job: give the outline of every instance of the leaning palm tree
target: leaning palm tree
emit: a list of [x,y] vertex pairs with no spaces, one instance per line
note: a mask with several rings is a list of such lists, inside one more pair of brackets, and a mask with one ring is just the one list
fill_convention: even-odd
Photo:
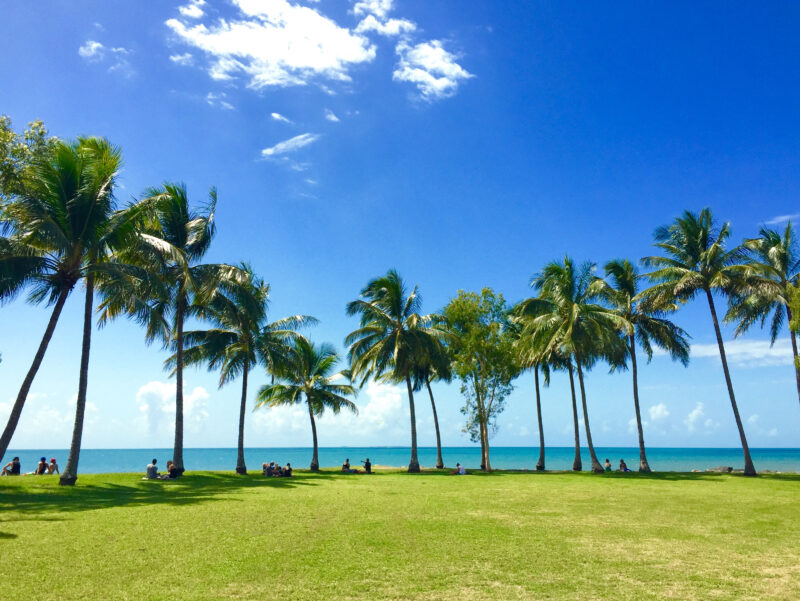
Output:
[[[741,274],[743,282],[735,294],[730,297],[729,308],[724,321],[736,323],[735,335],[740,336],[757,322],[762,327],[770,320],[769,328],[771,343],[774,343],[784,325],[792,320],[792,312],[789,305],[789,292],[792,286],[796,286],[800,277],[800,256],[795,239],[794,230],[790,220],[782,234],[774,230],[764,227],[760,229],[759,238],[749,239],[744,242],[745,262],[740,266],[734,266]],[[800,399],[800,364],[798,360],[798,349],[795,331],[789,328],[795,368],[794,369],[799,401]]]
[[725,244],[730,235],[730,225],[727,221],[720,228],[715,225],[710,209],[705,208],[698,214],[687,210],[671,224],[657,228],[654,234],[655,246],[663,251],[664,256],[650,256],[643,259],[644,265],[655,268],[649,276],[655,284],[641,295],[656,307],[686,302],[700,295],[705,296],[709,306],[730,401],[743,448],[745,475],[756,475],[736,401],[714,301],[714,293],[729,295],[736,292],[741,283],[741,274],[734,266],[741,263],[744,254],[740,248],[726,249]]
[[438,353],[439,341],[427,328],[434,320],[430,315],[420,316],[421,298],[416,287],[408,294],[400,275],[394,270],[390,270],[387,274],[370,281],[361,292],[361,298],[347,304],[347,315],[360,315],[360,327],[345,338],[353,377],[361,380],[361,385],[371,378],[381,381],[406,381],[409,403],[411,427],[411,456],[408,472],[420,472],[417,450],[417,436],[412,378],[415,366]]
[[[620,354],[620,331],[628,332],[631,326],[611,310],[593,301],[599,296],[599,278],[594,277],[594,264],[588,262],[576,267],[570,257],[565,257],[563,263],[551,262],[532,281],[531,285],[540,293],[538,297],[522,301],[518,307],[518,315],[531,319],[534,346],[539,348],[543,354],[565,358],[571,377],[574,364],[580,387],[585,430],[593,471],[599,473],[604,471],[595,453],[591,434],[583,373],[584,369],[589,369],[601,358],[613,364]],[[576,450],[578,469],[580,465],[578,450]],[[577,414],[575,410],[575,421],[577,426]]]
[[[236,472],[243,475],[247,473],[244,455],[244,429],[249,371],[260,362],[271,372],[284,361],[288,352],[288,342],[300,335],[294,330],[298,327],[317,322],[314,318],[300,315],[286,318],[267,324],[267,312],[269,296],[269,285],[255,275],[249,265],[242,265],[240,278],[219,282],[218,288],[207,302],[197,307],[197,316],[211,324],[211,329],[184,331],[184,365],[206,364],[209,370],[220,370],[219,388],[240,376],[243,380],[239,414],[238,445]],[[174,354],[167,362],[174,367],[177,358]]]
[[[11,300],[24,288],[30,288],[29,301],[44,302],[54,308],[32,363],[24,378],[5,428],[0,438],[0,458],[6,452],[19,420],[30,388],[41,364],[68,296],[82,278],[87,277],[87,304],[91,321],[91,255],[106,228],[113,205],[113,178],[119,166],[119,153],[103,141],[87,138],[72,142],[56,142],[51,153],[40,158],[33,166],[20,194],[2,207],[0,229],[5,236],[0,239],[0,302]],[[85,402],[89,342],[85,322],[79,395]]]
[[343,378],[349,379],[349,375],[346,371],[333,373],[339,357],[334,348],[328,344],[323,344],[318,347],[303,337],[299,337],[295,339],[286,361],[277,366],[273,372],[277,378],[275,382],[261,387],[258,393],[256,408],[306,403],[311,423],[313,442],[313,453],[310,467],[311,471],[319,471],[318,442],[315,417],[322,415],[326,408],[337,414],[343,409],[358,413],[357,406],[346,397],[356,394],[355,388],[350,383],[336,383]]
[[640,407],[638,384],[638,371],[636,351],[637,344],[643,348],[649,362],[653,355],[653,344],[667,351],[673,359],[681,362],[684,366],[688,365],[689,353],[688,334],[665,317],[667,313],[678,309],[677,304],[673,303],[657,309],[642,301],[639,291],[639,284],[644,277],[638,271],[636,267],[627,260],[614,260],[605,264],[605,273],[610,282],[604,282],[601,286],[601,295],[620,317],[627,321],[633,327],[626,335],[626,356],[630,359],[633,383],[633,396],[638,435],[640,458],[639,472],[651,472],[646,455]]
[[128,270],[108,277],[102,285],[103,296],[101,323],[125,313],[139,321],[146,329],[146,341],[161,340],[175,351],[176,405],[173,461],[181,474],[184,470],[183,453],[183,402],[184,324],[187,318],[197,314],[200,308],[212,298],[220,282],[227,280],[234,281],[242,276],[241,270],[234,266],[219,264],[197,264],[208,249],[215,233],[214,213],[217,199],[215,188],[211,188],[208,204],[199,211],[190,207],[186,187],[182,184],[166,183],[160,188],[150,189],[145,195],[145,200],[152,208],[143,232],[138,233],[136,243],[123,253],[121,260],[132,267]]

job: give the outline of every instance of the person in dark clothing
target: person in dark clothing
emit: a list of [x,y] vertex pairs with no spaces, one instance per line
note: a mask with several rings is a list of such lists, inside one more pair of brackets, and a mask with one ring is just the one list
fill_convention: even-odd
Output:
[[292,468],[290,464],[291,463],[287,463],[285,468],[283,470],[282,476],[285,477],[292,477]]
[[20,475],[21,471],[21,466],[20,461],[18,456],[14,456],[12,461],[5,465],[0,475],[7,476]]
[[364,464],[365,473],[370,474],[371,474],[371,469],[372,465],[368,457],[366,459],[362,461],[363,466]]
[[42,475],[48,473],[48,465],[47,461],[45,457],[41,457],[34,472],[35,475]]

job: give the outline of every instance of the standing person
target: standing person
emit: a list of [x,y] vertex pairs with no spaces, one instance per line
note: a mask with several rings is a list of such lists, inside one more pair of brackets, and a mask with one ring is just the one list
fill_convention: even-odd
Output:
[[10,462],[3,467],[2,473],[0,475],[5,476],[16,476],[20,475],[21,471],[21,466],[20,461],[18,456],[15,456]]
[[55,458],[51,458],[50,463],[48,466],[48,473],[51,474],[60,474],[59,467],[57,463]]
[[362,461],[363,466],[364,464],[365,471],[366,473],[371,474],[371,469],[372,465],[368,457],[366,459]]
[[159,477],[157,465],[157,459],[154,457],[150,465],[149,463],[146,468],[146,479],[156,479]]

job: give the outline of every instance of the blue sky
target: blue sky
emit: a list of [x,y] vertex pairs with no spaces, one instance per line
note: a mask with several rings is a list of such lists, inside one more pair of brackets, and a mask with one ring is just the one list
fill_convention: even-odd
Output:
[[[9,115],[18,129],[38,117],[58,136],[104,135],[123,148],[125,165],[117,193],[124,201],[165,180],[186,181],[191,197],[202,202],[211,184],[219,187],[218,232],[208,261],[249,261],[272,286],[272,317],[305,312],[322,320],[309,335],[338,345],[355,324],[343,311],[367,280],[394,267],[423,293],[425,311],[437,310],[460,289],[495,288],[513,302],[529,294],[528,281],[544,263],[568,253],[579,260],[637,259],[652,252],[652,230],[687,209],[710,206],[718,218],[731,221],[736,241],[800,212],[800,39],[795,35],[800,9],[795,3],[775,2],[766,10],[747,3],[552,3],[233,0],[145,3],[106,0],[93,2],[7,3],[0,21],[0,112]],[[146,345],[138,327],[121,320],[94,334],[85,443],[86,447],[170,447],[174,387],[160,367],[166,352]],[[706,307],[697,302],[674,317],[693,337],[693,359],[688,369],[659,356],[640,371],[646,441],[653,446],[736,446],[738,442]],[[751,446],[798,446],[800,417],[786,332],[772,349],[761,331],[754,331],[729,345],[733,380]],[[34,386],[12,447],[67,447],[70,435],[79,361],[81,293],[70,300]],[[319,427],[322,445],[408,444],[407,409],[403,390],[371,385],[359,395],[360,416],[325,417]],[[187,446],[235,446],[238,385],[217,389],[215,375],[192,369],[187,375]],[[5,418],[46,323],[47,311],[18,300],[1,308],[0,417]],[[597,367],[586,380],[595,445],[635,445],[630,377]],[[301,408],[248,414],[248,446],[308,446],[311,429]],[[523,376],[501,417],[495,445],[537,445],[531,376]],[[569,383],[560,375],[543,394],[547,444],[571,444]],[[445,445],[466,444],[458,385],[435,387]],[[418,397],[420,443],[434,444],[429,401]]]

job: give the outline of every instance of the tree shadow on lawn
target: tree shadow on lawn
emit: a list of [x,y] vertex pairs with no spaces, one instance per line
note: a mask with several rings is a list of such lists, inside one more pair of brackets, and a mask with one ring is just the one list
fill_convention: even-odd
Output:
[[[762,480],[774,480],[800,483],[800,473],[761,473],[755,478],[745,476],[741,473],[693,472],[606,472],[599,474],[595,474],[587,470],[576,472],[569,470],[547,470],[543,471],[529,470],[494,470],[490,472],[486,472],[476,469],[469,470],[467,475],[472,476],[486,477],[527,476],[544,478],[561,476],[578,478],[601,479],[678,481],[722,481],[732,478],[757,481]],[[405,471],[392,472],[409,477],[426,477],[455,476],[450,469],[424,469],[419,473],[409,473]]]
[[[36,487],[28,487],[26,481],[19,486],[0,487],[0,523],[30,519],[43,520],[58,520],[58,518],[40,516],[46,513],[71,512],[113,507],[132,507],[157,504],[186,505],[232,499],[224,494],[247,489],[263,488],[282,489],[317,485],[314,481],[319,476],[296,475],[291,478],[265,478],[260,475],[246,476],[216,473],[190,473],[177,480],[142,480],[140,475],[130,475],[130,483],[121,484],[117,482],[92,483],[81,485],[80,478],[76,487],[60,487],[54,479],[43,486],[38,482],[33,482]],[[114,480],[120,480],[126,476],[115,475]],[[8,516],[9,512],[20,512],[12,517]]]

